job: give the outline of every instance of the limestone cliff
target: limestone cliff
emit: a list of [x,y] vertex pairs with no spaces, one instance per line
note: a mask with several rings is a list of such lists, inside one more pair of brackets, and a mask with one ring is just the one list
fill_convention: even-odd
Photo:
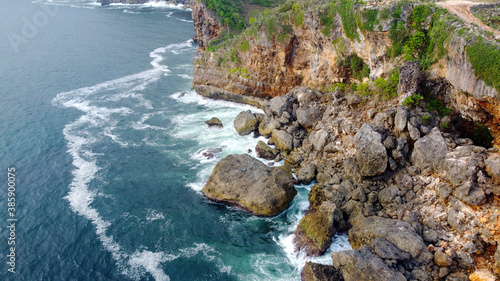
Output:
[[[257,20],[246,30],[218,48],[208,49],[209,42],[213,40],[216,46],[226,32],[201,1],[193,1],[193,17],[199,47],[194,69],[193,88],[203,93],[215,93],[219,89],[240,94],[264,98],[283,95],[295,87],[303,85],[318,89],[329,89],[336,83],[363,82],[363,76],[356,75],[355,71],[345,59],[356,55],[369,70],[368,78],[372,80],[389,76],[390,71],[402,63],[402,57],[393,55],[396,41],[391,33],[399,25],[411,27],[415,23],[413,18],[416,4],[370,6],[353,5],[356,27],[354,34],[339,13],[333,13],[330,19],[325,20],[325,14],[331,13],[331,7],[321,2],[309,5],[316,8],[302,9],[302,19],[299,24],[293,22],[294,10],[287,11],[284,16],[277,16],[277,22],[268,21],[274,14],[283,11],[283,5]],[[498,104],[500,97],[498,90],[477,78],[465,50],[472,40],[467,40],[454,31],[464,28],[463,24],[452,22],[452,27],[439,32],[453,34],[441,43],[446,47],[439,60],[432,60],[426,72],[427,79],[432,82],[445,79],[448,88],[446,96],[441,97],[451,108],[463,117],[485,124],[493,131],[496,146],[500,145],[500,112]],[[421,24],[430,35],[432,22],[430,16]],[[370,12],[376,10],[378,14],[374,25],[370,26]],[[385,12],[393,16],[381,15]]]

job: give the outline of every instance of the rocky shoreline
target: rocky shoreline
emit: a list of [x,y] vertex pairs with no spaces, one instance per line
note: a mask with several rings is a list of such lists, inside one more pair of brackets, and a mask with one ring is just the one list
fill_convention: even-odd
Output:
[[[303,280],[419,280],[443,280],[447,281],[476,280],[497,280],[500,275],[500,168],[499,90],[477,77],[466,49],[479,42],[453,31],[451,37],[441,43],[446,55],[438,58],[422,74],[418,59],[407,60],[389,54],[394,47],[391,33],[399,26],[413,28],[419,13],[427,8],[411,2],[391,3],[380,6],[353,6],[351,12],[360,17],[355,32],[360,38],[349,38],[344,25],[345,14],[333,14],[328,26],[323,15],[329,8],[318,2],[320,10],[308,9],[302,15],[302,23],[288,26],[290,36],[280,43],[270,35],[269,21],[263,17],[236,41],[231,58],[225,58],[226,49],[208,51],[210,42],[219,38],[224,29],[212,12],[201,2],[193,2],[193,18],[199,47],[195,64],[193,87],[199,94],[212,98],[254,105],[264,110],[264,116],[242,111],[233,125],[240,135],[252,133],[266,137],[269,143],[259,142],[255,148],[260,158],[284,162],[281,184],[290,184],[284,181],[286,173],[293,172],[300,183],[315,183],[309,194],[309,208],[293,233],[296,251],[304,252],[310,257],[324,254],[336,233],[347,231],[352,250],[332,253],[332,265],[323,265],[307,262],[301,274]],[[285,200],[270,200],[279,203],[279,211],[257,212],[244,203],[249,186],[238,187],[237,178],[250,182],[244,166],[234,164],[234,156],[228,156],[226,174],[222,177],[218,168],[214,170],[207,188],[213,189],[215,184],[224,189],[224,198],[205,193],[209,199],[237,206],[256,215],[274,215],[284,210],[292,192],[285,193]],[[457,20],[442,21],[430,17],[422,19],[420,32],[431,33],[442,23],[441,34],[450,26],[458,30],[470,28]],[[369,73],[368,78],[355,78],[353,65],[347,66],[340,61],[348,57],[365,65]],[[382,87],[398,93],[370,93],[370,80],[378,81]],[[272,173],[264,168],[254,180],[273,182]],[[369,16],[375,9],[379,23],[377,30],[367,25]],[[427,7],[430,14],[436,12],[436,7]],[[214,184],[214,178],[228,179]],[[283,185],[273,185],[279,193]],[[390,12],[385,19],[379,14]],[[270,202],[259,200],[262,206]]]
[[[350,242],[354,250],[332,253],[333,264],[329,266],[307,263],[302,275],[303,280],[332,280],[333,276],[340,276],[338,280],[465,280],[476,276],[490,276],[472,280],[495,280],[495,274],[500,273],[500,251],[497,247],[500,231],[497,218],[500,213],[500,169],[500,159],[497,148],[487,149],[474,145],[470,139],[460,137],[459,132],[440,126],[446,119],[426,110],[425,102],[410,108],[401,105],[399,101],[364,100],[349,91],[336,90],[325,94],[306,87],[298,87],[285,95],[271,99],[264,107],[265,115],[251,127],[275,144],[281,153],[275,160],[285,159],[285,170],[294,171],[299,182],[317,181],[309,195],[310,207],[295,231],[296,251],[303,250],[311,257],[325,253],[335,232],[348,230]],[[235,171],[243,171],[248,164],[238,165],[231,162],[226,172],[239,180],[242,176]],[[268,181],[276,178],[272,173],[261,171],[253,175],[256,181]],[[400,89],[408,88],[418,77],[400,79]],[[235,205],[234,201],[216,198],[204,192],[210,199]],[[216,168],[205,190],[214,187],[213,176],[221,171]],[[232,195],[244,201],[244,194]],[[280,203],[280,211],[287,207]],[[266,214],[250,211],[258,216]],[[280,212],[266,213],[274,216]],[[228,193],[237,192],[236,187]]]

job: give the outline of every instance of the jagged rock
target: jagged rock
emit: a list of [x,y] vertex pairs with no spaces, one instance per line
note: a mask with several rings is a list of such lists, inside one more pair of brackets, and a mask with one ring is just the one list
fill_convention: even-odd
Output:
[[362,176],[360,173],[359,168],[356,162],[353,158],[349,158],[344,161],[343,166],[343,174],[346,179],[350,180],[355,183],[361,182]]
[[455,194],[457,198],[469,204],[477,206],[477,205],[481,205],[486,200],[486,196],[484,190],[476,184],[472,182],[468,182],[455,189]]
[[293,148],[293,137],[289,134],[286,132],[282,130],[276,130],[276,129],[272,131],[272,139],[276,146],[283,152],[289,152],[294,149]]
[[497,153],[492,153],[485,161],[486,167],[486,171],[490,177],[494,178],[498,184],[499,182],[500,184],[500,155]]
[[302,271],[301,276],[301,281],[324,281],[331,280],[340,281],[344,281],[342,274],[336,269],[331,265],[325,265],[311,262],[307,261]]
[[297,121],[298,121],[300,125],[309,130],[313,128],[313,127],[322,116],[322,115],[321,111],[317,108],[312,106],[311,107],[305,108],[299,107],[296,112],[297,117]]
[[439,237],[437,232],[436,231],[432,229],[428,229],[423,232],[423,237],[424,241],[430,243],[434,244],[438,242]]
[[214,117],[209,120],[205,121],[206,124],[210,127],[223,127],[223,123],[218,118]]
[[420,84],[423,78],[419,65],[419,61],[407,61],[398,69],[399,75],[398,94],[407,94],[407,93],[411,94],[420,93]]
[[319,151],[321,151],[325,146],[327,142],[328,138],[328,133],[325,131],[321,129],[321,130],[311,132],[308,137],[309,141],[312,145],[314,150]]
[[258,119],[254,116],[256,115],[252,114],[250,110],[246,111],[243,111],[239,113],[234,121],[234,126],[239,135],[245,135],[249,134],[257,129],[259,124]]
[[272,116],[267,116],[267,114],[263,121],[259,124],[258,130],[261,135],[267,137],[265,138],[269,138],[271,135],[273,130],[274,130],[280,127],[280,123],[277,120],[277,119]]
[[294,188],[292,178],[285,172],[281,169],[276,167],[268,167],[261,162],[246,154],[240,155],[229,155],[223,159],[217,164],[202,191],[208,198],[214,201],[236,206],[255,215],[262,216],[274,216],[286,209],[297,193]]
[[386,148],[390,150],[394,149],[396,146],[396,141],[392,136],[388,136],[384,139],[383,143]]
[[469,276],[470,281],[494,281],[498,280],[489,270],[485,269],[479,269],[477,270]]
[[456,254],[456,259],[460,267],[465,268],[470,268],[474,267],[475,263],[474,259],[467,253],[463,251],[457,251]]
[[384,238],[393,244],[398,248],[403,251],[410,254],[414,258],[418,257],[422,251],[428,251],[421,237],[417,234],[415,230],[409,223],[398,220],[384,218],[373,216],[362,220],[349,231],[349,240],[353,248],[358,248],[364,245],[369,245],[377,238]]
[[469,281],[469,279],[465,274],[461,273],[452,273],[446,277],[446,281]]
[[280,96],[272,98],[269,102],[269,108],[273,114],[277,116],[281,116],[284,112],[288,110],[291,111],[293,102],[292,98],[291,100],[288,95],[284,95],[286,96]]
[[331,243],[332,238],[336,231],[333,223],[341,220],[342,216],[341,210],[332,202],[328,201],[324,201],[317,207],[307,213],[300,221],[295,232],[296,235],[294,239],[297,248],[305,251],[307,256],[318,256],[323,254],[327,250]]
[[409,254],[405,252],[403,252],[393,244],[385,239],[386,238],[375,238],[371,244],[371,246],[374,252],[380,257],[384,259],[396,260],[400,261],[402,260],[406,260],[410,258]]
[[255,148],[255,150],[256,152],[258,157],[261,158],[269,160],[274,160],[279,153],[279,150],[276,149],[269,146],[265,143],[262,141],[260,139]]
[[440,251],[436,251],[434,254],[434,260],[437,265],[441,267],[447,267],[451,265],[452,264],[452,260],[447,254]]
[[363,247],[357,250],[337,252],[332,253],[333,266],[341,272],[345,281],[376,280],[407,281],[403,274],[388,267],[388,265],[379,257],[371,252],[368,247]]
[[438,128],[434,127],[429,134],[415,142],[414,148],[413,152],[411,156],[411,160],[413,164],[422,170],[429,168],[433,170],[438,170],[442,165],[445,156],[448,151],[447,145]]
[[355,155],[361,176],[374,176],[382,173],[387,169],[388,157],[385,146],[381,143],[381,135],[373,130],[369,124],[364,123],[354,137],[356,151]]
[[315,177],[316,175],[316,168],[314,164],[308,163],[297,171],[296,176],[299,183],[306,184],[310,184]]
[[402,132],[405,130],[407,122],[408,116],[406,109],[405,109],[402,107],[398,107],[396,112],[395,119],[395,128],[397,132]]
[[460,146],[452,151],[448,152],[445,156],[443,164],[443,168],[446,174],[446,178],[453,186],[457,187],[462,185],[466,183],[474,181],[480,165],[479,159],[474,152],[471,147],[467,146]]
[[407,125],[411,140],[418,140],[420,137],[420,132],[418,128],[411,124],[409,121]]
[[413,278],[419,281],[430,281],[429,274],[425,271],[419,268],[415,268],[411,273]]
[[493,269],[498,274],[500,274],[500,245],[497,245],[497,248],[495,253],[494,256],[495,261]]
[[393,204],[401,204],[402,200],[398,195],[399,190],[397,186],[393,185],[392,185],[388,187],[379,192],[378,197],[380,203],[384,208],[388,208],[389,207]]

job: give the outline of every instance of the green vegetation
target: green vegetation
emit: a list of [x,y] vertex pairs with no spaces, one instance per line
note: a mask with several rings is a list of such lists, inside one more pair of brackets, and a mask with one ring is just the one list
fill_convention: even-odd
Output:
[[425,47],[426,40],[426,36],[424,32],[420,31],[418,31],[412,36],[411,36],[404,46],[403,49],[404,53],[403,54],[403,59],[407,61],[413,60],[419,58],[422,51]]
[[428,115],[425,115],[421,116],[421,121],[424,123],[429,123],[431,121],[431,117]]
[[374,26],[378,25],[379,23],[378,14],[378,10],[374,9],[365,9],[363,12],[363,16],[365,20],[364,27],[365,30],[370,31],[374,31]]
[[415,106],[419,104],[420,100],[424,98],[422,96],[417,94],[413,94],[413,95],[406,98],[405,99],[402,103],[402,105],[410,108]]
[[451,128],[451,124],[448,122],[444,122],[446,123],[442,123],[440,126],[440,129],[444,131],[449,129]]
[[230,69],[230,74],[236,74],[241,77],[248,79],[251,77],[250,73],[245,69],[241,67],[237,67],[237,68]]
[[386,20],[390,18],[391,17],[391,13],[389,8],[385,8],[381,11],[380,12],[380,19],[382,20]]
[[241,45],[240,43],[239,49],[241,52],[245,52],[249,51],[249,41],[244,41]]
[[387,100],[391,98],[397,97],[397,89],[399,81],[399,74],[397,68],[393,69],[395,70],[392,70],[388,79],[385,79],[381,77],[376,79],[374,82],[375,86],[376,87],[378,91],[377,92],[381,97]]
[[333,26],[333,20],[336,13],[335,6],[335,2],[330,3],[332,4],[325,7],[323,12],[319,13],[320,22],[323,27],[322,32],[325,36],[329,35]]
[[297,3],[294,3],[292,7],[292,11],[291,15],[293,24],[296,26],[302,26],[304,18],[304,11],[303,11],[301,6]]
[[338,65],[342,67],[347,67],[351,68],[352,72],[352,77],[358,80],[362,80],[362,78],[367,77],[369,76],[370,70],[369,68],[360,57],[355,54],[351,54],[343,60],[339,61]]
[[422,28],[422,24],[426,21],[428,17],[431,13],[431,8],[427,5],[420,5],[415,7],[412,13],[411,20],[413,21],[412,26],[413,28],[418,30]]
[[209,9],[215,13],[219,19],[220,22],[229,29],[229,26],[238,30],[243,30],[246,26],[241,15],[242,15],[243,11],[243,7],[240,1],[236,0],[203,0],[207,7]]
[[490,129],[486,126],[483,124],[476,122],[475,122],[474,126],[475,128],[472,136],[472,140],[475,145],[483,146],[484,147],[489,148],[492,146],[493,136]]
[[350,40],[354,41],[359,39],[359,35],[357,32],[357,27],[356,18],[354,10],[354,0],[340,0],[335,7],[340,15],[345,34]]
[[474,74],[480,79],[484,81],[487,85],[492,86],[500,92],[500,49],[496,46],[485,43],[482,38],[477,38],[475,43],[471,44],[466,47],[466,52],[474,70]]
[[451,114],[451,110],[447,107],[440,101],[434,98],[429,98],[431,97],[427,96],[426,99],[428,102],[426,109],[429,111],[436,111],[439,117],[441,118],[443,117]]
[[500,10],[498,7],[488,8],[471,7],[471,12],[479,19],[486,24],[493,28],[493,29],[500,30]]

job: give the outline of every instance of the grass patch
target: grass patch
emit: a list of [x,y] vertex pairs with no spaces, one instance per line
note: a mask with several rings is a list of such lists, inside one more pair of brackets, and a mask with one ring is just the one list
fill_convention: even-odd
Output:
[[378,13],[379,13],[378,10],[374,9],[365,9],[363,12],[363,16],[365,20],[364,24],[363,25],[365,30],[370,31],[374,31],[374,27],[379,24]]
[[346,37],[353,41],[359,39],[359,35],[357,32],[357,26],[355,13],[354,8],[354,0],[341,0],[335,7],[339,14],[341,18],[342,23]]

